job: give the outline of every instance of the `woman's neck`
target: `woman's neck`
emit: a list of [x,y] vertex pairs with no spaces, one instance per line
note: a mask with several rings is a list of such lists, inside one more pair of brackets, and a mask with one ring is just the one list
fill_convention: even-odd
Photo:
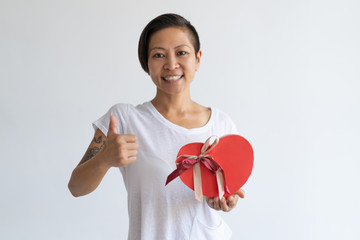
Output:
[[190,98],[190,94],[186,94],[182,93],[177,95],[175,94],[170,95],[162,93],[158,91],[155,98],[151,101],[153,105],[161,115],[169,121],[175,124],[188,129],[197,128],[204,126],[209,120],[211,115],[211,111],[210,109],[200,105],[195,102]]
[[152,101],[151,101],[154,106],[160,113],[167,114],[180,114],[185,112],[190,111],[197,107],[198,104],[191,100],[190,93],[171,94],[173,95],[171,95],[162,93],[158,91],[155,97]]

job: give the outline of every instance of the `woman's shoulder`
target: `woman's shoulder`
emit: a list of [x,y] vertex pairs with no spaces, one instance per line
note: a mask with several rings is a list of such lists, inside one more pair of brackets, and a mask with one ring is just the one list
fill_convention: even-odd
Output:
[[135,105],[127,103],[117,103],[110,107],[109,112],[110,112],[116,115],[127,115],[134,116],[139,114],[141,115],[147,112],[150,112],[151,110],[150,102],[146,102],[139,104]]
[[131,104],[125,103],[117,103],[113,105],[110,108],[110,110],[115,111],[126,111],[132,108],[133,108],[135,107]]
[[211,107],[212,113],[213,122],[218,126],[222,127],[226,133],[227,134],[231,133],[233,134],[237,134],[238,132],[237,128],[235,124],[229,114],[222,110],[216,107]]
[[226,112],[222,110],[217,107],[214,107],[214,106],[210,108],[213,116],[215,118],[218,120],[231,120],[231,119],[230,115],[226,113]]

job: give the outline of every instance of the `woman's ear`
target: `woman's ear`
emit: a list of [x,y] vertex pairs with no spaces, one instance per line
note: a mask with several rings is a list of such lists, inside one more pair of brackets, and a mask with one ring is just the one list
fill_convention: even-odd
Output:
[[202,53],[202,52],[203,51],[199,50],[196,57],[196,64],[195,71],[196,71],[200,68],[200,64]]

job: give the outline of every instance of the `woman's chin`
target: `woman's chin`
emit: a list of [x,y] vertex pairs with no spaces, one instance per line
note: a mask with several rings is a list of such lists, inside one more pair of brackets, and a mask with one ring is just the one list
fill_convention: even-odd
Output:
[[164,86],[157,88],[157,91],[163,93],[161,94],[172,95],[178,95],[187,93],[188,90],[189,89],[183,86],[172,86],[170,87]]

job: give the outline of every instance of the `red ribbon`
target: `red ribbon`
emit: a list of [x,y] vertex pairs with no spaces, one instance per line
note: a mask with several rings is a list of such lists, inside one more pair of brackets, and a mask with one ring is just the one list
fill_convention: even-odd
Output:
[[230,192],[226,183],[225,174],[223,170],[219,164],[209,155],[204,155],[207,153],[217,145],[219,138],[217,137],[213,144],[210,145],[209,143],[211,136],[204,144],[201,150],[201,154],[197,156],[191,155],[182,155],[177,158],[183,157],[184,159],[177,163],[177,167],[168,177],[165,185],[166,185],[187,170],[193,167],[194,175],[194,182],[195,198],[201,202],[202,202],[202,195],[201,176],[200,167],[198,163],[202,163],[212,174],[216,175],[219,193],[219,199],[223,198],[224,191],[230,195]]

